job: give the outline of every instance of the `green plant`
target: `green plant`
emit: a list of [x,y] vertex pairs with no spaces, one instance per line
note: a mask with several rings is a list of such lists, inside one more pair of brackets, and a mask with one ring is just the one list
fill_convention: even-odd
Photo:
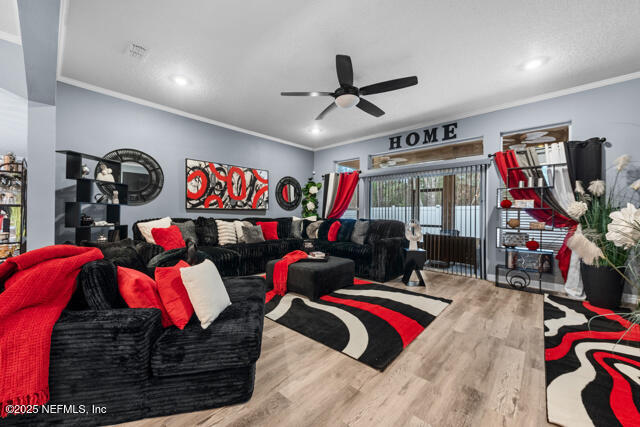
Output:
[[310,177],[309,180],[303,188],[302,213],[302,218],[317,216],[318,202],[317,194],[322,186],[322,182],[314,182]]

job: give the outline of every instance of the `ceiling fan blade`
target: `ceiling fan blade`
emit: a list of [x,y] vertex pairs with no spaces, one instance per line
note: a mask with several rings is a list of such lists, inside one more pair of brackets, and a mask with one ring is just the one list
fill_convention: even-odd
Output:
[[281,92],[281,96],[309,96],[313,97],[318,96],[331,96],[334,94],[331,92]]
[[335,102],[332,102],[329,106],[322,111],[315,119],[316,120],[322,120],[326,114],[336,108],[336,106]]
[[359,89],[361,95],[368,95],[391,91],[396,90],[415,85],[418,83],[417,76],[411,76],[387,81],[365,86]]
[[361,98],[356,106],[362,110],[376,117],[380,117],[386,113],[378,107],[372,103],[362,98]]
[[348,86],[353,86],[353,72],[351,58],[346,55],[336,55],[336,68],[337,72],[338,80],[341,86],[347,85]]

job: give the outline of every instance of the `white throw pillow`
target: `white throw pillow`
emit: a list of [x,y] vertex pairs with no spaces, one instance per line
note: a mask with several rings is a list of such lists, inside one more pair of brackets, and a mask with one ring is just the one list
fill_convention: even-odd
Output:
[[160,219],[146,222],[138,223],[137,225],[140,232],[145,240],[149,243],[156,243],[152,235],[151,230],[154,228],[167,228],[171,226],[171,217],[166,217]]
[[233,244],[237,243],[237,238],[234,223],[229,221],[216,220],[217,229],[218,233],[218,240],[220,245],[224,245]]
[[239,221],[239,220],[233,222],[235,229],[237,239],[237,243],[246,243],[243,232],[243,227],[249,227],[254,225],[247,221]]
[[210,260],[206,259],[205,261],[197,265],[190,267],[180,268],[181,278],[202,328],[206,329],[231,303],[230,299],[217,268]]

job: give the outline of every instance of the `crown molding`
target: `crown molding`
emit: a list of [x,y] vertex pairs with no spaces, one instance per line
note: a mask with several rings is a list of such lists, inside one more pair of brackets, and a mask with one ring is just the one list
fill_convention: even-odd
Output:
[[222,122],[221,122],[160,104],[107,89],[87,83],[63,76],[58,76],[57,80],[60,82],[123,100],[152,108],[194,120],[199,121],[253,136],[280,143],[313,152],[313,148],[271,136],[263,134]]
[[451,114],[437,119],[426,122],[419,122],[413,125],[382,132],[320,147],[314,148],[314,151],[319,151],[363,141],[386,136],[419,128],[433,126],[450,121],[459,120],[479,115],[493,112],[524,105],[577,93],[640,78],[640,71],[611,78],[589,83],[536,96],[493,106],[469,111],[458,114]]

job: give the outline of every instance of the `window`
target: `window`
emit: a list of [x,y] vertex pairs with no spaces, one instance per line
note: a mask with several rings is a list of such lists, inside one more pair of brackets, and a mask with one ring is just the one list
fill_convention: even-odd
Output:
[[443,144],[415,149],[370,156],[371,169],[389,168],[414,164],[445,160],[450,160],[480,155],[484,154],[483,143],[482,139],[476,139]]
[[[360,183],[358,183],[351,201],[348,208],[343,215],[342,218],[349,219],[355,219],[359,218],[359,195]],[[335,168],[337,173],[349,172],[358,171],[360,168],[360,159],[351,159],[349,160],[339,161],[335,162],[336,164]]]

